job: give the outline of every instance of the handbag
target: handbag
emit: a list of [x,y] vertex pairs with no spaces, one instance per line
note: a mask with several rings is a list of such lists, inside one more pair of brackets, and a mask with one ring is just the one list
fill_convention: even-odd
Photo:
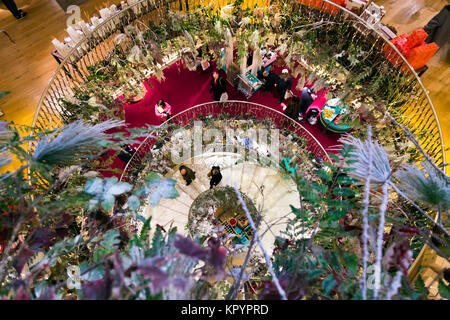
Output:
[[291,90],[287,90],[285,94],[284,99],[286,100],[292,97],[293,95],[292,91]]
[[227,92],[225,92],[221,95],[220,100],[220,102],[226,101],[228,100],[228,96]]
[[210,63],[208,61],[204,60],[202,60],[201,63],[202,70],[205,71],[208,67],[209,69]]

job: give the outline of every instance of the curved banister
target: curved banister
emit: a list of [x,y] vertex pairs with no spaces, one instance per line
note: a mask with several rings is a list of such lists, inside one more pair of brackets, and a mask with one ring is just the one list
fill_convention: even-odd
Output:
[[427,99],[429,105],[435,118],[438,129],[441,146],[441,150],[443,159],[443,163],[445,166],[445,149],[443,137],[442,132],[436,111],[429,95],[428,91],[418,75],[414,69],[408,61],[393,43],[383,34],[378,30],[371,25],[366,23],[363,19],[354,13],[347,9],[328,0],[322,0],[325,2],[333,5],[341,10],[351,16],[359,22],[373,31],[381,38],[385,41],[384,42],[390,46],[391,50],[394,50],[397,55],[402,59],[404,64],[408,67],[410,72],[412,72],[415,78],[418,82],[421,88]]
[[[127,12],[132,10],[139,5],[144,2],[150,2],[147,0],[142,0],[135,3],[126,7],[126,8],[119,11],[113,15],[96,26],[89,35],[85,35],[85,37],[77,43],[73,47],[60,63],[50,79],[41,97],[34,117],[32,126],[35,127],[37,119],[40,113],[40,110],[47,93],[51,87],[57,76],[66,65],[73,62],[69,61],[77,54],[82,47],[84,45],[94,38],[94,34],[98,33],[99,34],[102,28],[103,28],[109,24],[118,17],[123,16]],[[168,1],[168,3],[176,1],[174,0],[172,1]]]
[[[289,123],[294,128],[293,132],[302,137],[299,133],[306,135],[306,139],[309,151],[313,152],[317,156],[328,162],[332,162],[326,151],[317,139],[306,129],[299,123],[288,117],[279,111],[257,103],[235,100],[230,100],[225,102],[208,102],[187,109],[171,117],[170,120],[164,122],[161,126],[174,122],[191,112],[195,110],[198,115],[206,115],[206,112],[216,107],[217,115],[222,111],[226,112],[226,110],[234,105],[239,106],[240,113],[242,116],[247,114],[252,109],[244,109],[247,107],[252,107],[259,111],[263,110],[265,112],[263,119],[267,119],[268,118],[273,120],[276,116]],[[147,151],[143,150],[146,146],[151,147],[153,144],[154,135],[146,137],[142,143],[138,147],[126,165],[120,178],[120,181],[127,176],[127,174],[136,161],[136,155]],[[258,115],[263,114],[262,112],[258,112]],[[229,120],[234,120],[237,118],[232,118]],[[268,115],[273,115],[269,117],[265,117]],[[188,119],[194,119],[189,117],[188,117]]]
[[[180,5],[174,10],[190,10],[199,4],[196,0],[188,1],[164,0],[140,0],[116,13],[97,26],[92,32],[77,43],[57,68],[46,87],[40,99],[38,107],[33,120],[33,126],[40,126],[49,129],[63,125],[64,109],[61,105],[59,99],[73,90],[79,80],[84,81],[82,71],[92,64],[105,58],[103,51],[105,46],[115,42],[110,39],[119,29],[114,24],[118,21],[126,20],[126,24],[120,25],[123,27],[164,6],[173,5]],[[373,32],[378,38],[372,41],[375,45],[379,40],[385,45],[401,60],[413,77],[413,82],[417,81],[419,90],[414,92],[414,97],[421,103],[405,107],[406,112],[415,112],[420,109],[418,117],[421,122],[408,122],[407,126],[415,134],[427,131],[427,136],[421,143],[426,151],[432,156],[438,165],[443,166],[445,162],[445,149],[441,129],[435,109],[428,92],[415,71],[404,56],[400,52],[382,33],[368,24],[353,12],[328,0],[323,0],[321,9],[327,6],[333,6],[333,12],[336,8],[336,16],[344,17],[351,23],[362,26],[365,30]],[[322,18],[325,14],[329,18],[333,18],[333,14],[321,10]],[[210,4],[216,1],[205,1]],[[102,58],[98,59],[99,51]],[[308,10],[316,10],[309,7]],[[263,7],[269,5],[264,3]],[[414,114],[412,119],[418,115]],[[136,14],[137,10],[141,13]],[[234,1],[225,1],[229,3]]]

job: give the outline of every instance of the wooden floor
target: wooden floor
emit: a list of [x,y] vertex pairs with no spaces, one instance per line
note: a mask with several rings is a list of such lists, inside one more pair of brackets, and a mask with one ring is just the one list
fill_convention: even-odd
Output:
[[[429,91],[430,96],[435,108],[441,127],[446,148],[446,162],[450,164],[450,62],[450,42],[439,50],[427,64],[429,68],[421,78],[425,86]],[[375,0],[376,3],[385,7],[387,13],[382,22],[386,23],[396,28],[399,35],[405,33],[410,33],[414,30],[424,27],[445,5],[450,5],[450,0]],[[450,171],[447,167],[447,173]]]
[[[31,125],[40,98],[53,73],[57,67],[57,63],[49,53],[55,48],[51,42],[54,37],[59,40],[68,35],[65,31],[66,21],[69,16],[65,13],[55,0],[15,0],[19,7],[21,2],[29,4],[21,8],[29,14],[25,19],[18,21],[6,10],[0,10],[0,29],[5,29],[17,44],[12,44],[4,35],[0,34],[0,91],[11,91],[10,95],[0,100],[0,106],[5,114],[1,119],[21,124]],[[83,18],[86,22],[96,12],[98,16],[98,9],[119,1],[98,0],[90,0],[80,6]]]
[[[16,0],[17,5],[26,4],[21,8],[28,12],[28,17],[18,22],[7,10],[0,10],[0,29],[5,29],[15,41],[16,45],[11,44],[4,35],[0,34],[0,91],[11,91],[10,95],[0,100],[0,106],[5,114],[2,119],[20,124],[31,125],[40,97],[57,65],[56,61],[51,57],[50,52],[54,49],[51,41],[54,37],[60,40],[65,36],[66,21],[68,17],[55,0]],[[429,70],[423,75],[422,80],[429,91],[440,121],[446,145],[450,146],[450,52],[448,44],[438,52],[428,64]],[[408,33],[424,25],[446,5],[450,4],[450,0],[375,0],[375,2],[385,6],[387,14],[383,22],[395,27],[399,33]],[[90,0],[81,6],[82,16],[86,21],[101,8],[120,1],[102,0]],[[450,152],[447,152],[447,163],[450,158]]]

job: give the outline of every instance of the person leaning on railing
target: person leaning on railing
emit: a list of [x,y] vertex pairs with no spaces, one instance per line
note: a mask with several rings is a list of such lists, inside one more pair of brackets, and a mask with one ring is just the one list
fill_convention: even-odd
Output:
[[226,94],[227,92],[226,87],[226,83],[223,77],[220,76],[218,70],[214,70],[211,79],[211,86],[210,93],[212,93],[215,101],[221,101],[222,95]]
[[287,107],[283,102],[282,105],[284,110],[284,114],[292,119],[296,121],[300,121],[300,99],[298,96],[294,95],[290,101],[288,102]]

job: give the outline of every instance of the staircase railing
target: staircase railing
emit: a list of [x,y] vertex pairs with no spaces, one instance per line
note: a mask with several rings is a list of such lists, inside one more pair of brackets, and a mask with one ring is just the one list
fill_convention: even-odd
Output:
[[[185,12],[189,10],[194,10],[196,6],[215,3],[219,8],[235,1],[185,0],[142,0],[120,11],[99,25],[73,48],[57,68],[44,91],[34,117],[33,126],[49,129],[57,128],[62,125],[67,114],[61,99],[68,95],[72,95],[87,78],[89,74],[88,67],[100,61],[108,59],[108,55],[113,49],[116,44],[115,36],[123,31],[125,27],[131,24],[140,22],[157,21],[158,11],[167,6],[172,10]],[[434,160],[437,165],[443,167],[445,163],[445,150],[440,125],[432,102],[426,89],[421,80],[408,62],[393,44],[381,33],[367,24],[359,17],[348,10],[329,1],[303,0],[301,10],[304,15],[309,17],[313,16],[320,20],[332,22],[343,21],[355,27],[359,32],[353,39],[353,41],[373,48],[377,61],[386,60],[385,53],[386,47],[396,53],[397,59],[403,67],[399,67],[396,72],[407,77],[407,81],[394,90],[390,105],[395,105],[395,112],[400,115],[396,118],[411,131],[419,141],[422,147]],[[248,7],[270,5],[270,0],[244,0]],[[314,7],[317,3],[321,3],[320,8]]]
[[[45,129],[52,129],[61,126],[67,113],[61,101],[67,94],[72,95],[89,76],[88,67],[98,62],[106,59],[116,44],[115,36],[120,33],[127,25],[139,22],[158,21],[158,10],[165,6],[169,6],[172,10],[185,12],[193,9],[199,5],[207,5],[213,2],[220,8],[234,0],[142,0],[125,8],[99,25],[73,48],[58,67],[51,78],[42,95],[34,117],[33,126]],[[393,90],[391,104],[395,106],[399,121],[409,129],[419,141],[422,147],[434,160],[438,166],[445,167],[445,149],[441,129],[436,112],[427,90],[419,77],[406,59],[392,43],[382,34],[353,13],[346,9],[327,0],[302,0],[302,12],[309,17],[314,16],[319,21],[343,21],[354,27],[359,31],[353,40],[372,48],[379,61],[386,59],[385,52],[386,47],[397,55],[397,59],[403,67],[397,68],[396,74],[403,74],[407,76],[407,81]],[[315,154],[327,154],[316,140],[312,139],[309,146]],[[248,7],[255,5],[266,6],[270,5],[270,0],[244,0]],[[260,107],[252,106],[252,108],[267,111],[270,116],[283,118],[284,116]],[[312,138],[302,127],[298,134]],[[196,111],[193,109],[181,115],[180,119]],[[127,164],[125,175],[134,162]],[[138,161],[138,155],[130,161]],[[147,147],[146,143],[142,148],[141,153]]]
[[[241,101],[228,101],[226,102],[210,102],[198,105],[185,110],[175,115],[161,125],[164,125],[169,123],[184,126],[192,122],[192,120],[200,120],[200,117],[210,116],[214,118],[218,118],[225,113],[227,114],[227,119],[242,119],[253,118],[259,120],[270,119],[276,128],[281,129],[288,130],[306,141],[306,148],[317,157],[327,162],[331,162],[330,157],[318,140],[306,129],[299,123],[286,116],[282,113],[278,111],[263,105],[251,102]],[[151,137],[147,137],[139,146],[126,166],[121,176],[120,180],[128,180],[130,176],[130,171],[141,164],[146,154],[150,153],[154,145],[158,138],[158,132],[155,132]]]

